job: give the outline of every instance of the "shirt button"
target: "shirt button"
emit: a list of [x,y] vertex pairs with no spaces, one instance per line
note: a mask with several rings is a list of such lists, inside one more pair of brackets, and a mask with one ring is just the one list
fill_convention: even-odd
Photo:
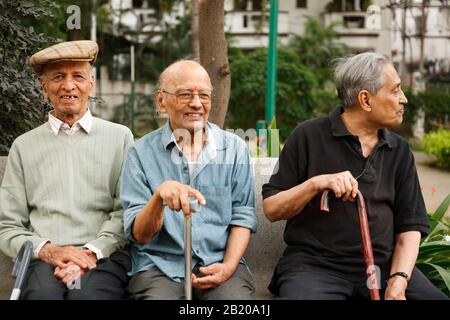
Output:
[[186,165],[183,169],[185,170],[183,171],[188,171],[186,170],[188,169]]
[[179,153],[179,157],[183,157],[181,156],[183,155],[181,151]]

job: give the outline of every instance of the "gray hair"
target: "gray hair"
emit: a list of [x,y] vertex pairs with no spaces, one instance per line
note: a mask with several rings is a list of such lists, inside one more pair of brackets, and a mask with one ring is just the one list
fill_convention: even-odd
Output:
[[366,52],[360,54],[347,56],[343,58],[339,58],[335,60],[335,82],[338,95],[344,108],[348,108],[356,104],[358,93],[362,90],[368,90],[371,94],[376,95],[379,89],[383,86],[384,80],[384,66],[391,63],[387,57],[378,53]]

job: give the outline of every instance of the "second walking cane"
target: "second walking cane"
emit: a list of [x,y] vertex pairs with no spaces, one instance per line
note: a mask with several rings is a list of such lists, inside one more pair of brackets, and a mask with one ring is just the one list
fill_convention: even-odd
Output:
[[[192,232],[191,215],[188,216],[184,216],[184,249],[185,271],[185,277],[184,281],[185,291],[185,296],[186,300],[192,300],[192,285],[191,281],[192,263]],[[191,214],[197,212],[200,206],[198,200],[192,197],[189,200],[189,206]]]

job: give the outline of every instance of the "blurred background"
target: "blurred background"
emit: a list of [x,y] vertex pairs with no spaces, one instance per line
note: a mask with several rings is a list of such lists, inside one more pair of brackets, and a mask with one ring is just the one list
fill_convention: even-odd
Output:
[[[158,76],[169,64],[180,59],[194,59],[200,62],[210,74],[215,92],[210,120],[225,129],[239,129],[244,136],[253,129],[278,128],[276,149],[263,155],[276,156],[291,131],[302,121],[327,114],[339,104],[332,76],[332,63],[334,58],[367,51],[379,52],[389,57],[399,72],[408,101],[402,125],[394,130],[408,140],[414,154],[425,201],[433,226],[433,235],[422,242],[418,263],[431,280],[450,295],[449,224],[443,220],[450,201],[450,0],[175,0],[0,0],[0,159],[4,163],[10,147],[16,137],[46,121],[50,106],[44,101],[38,79],[29,66],[29,57],[39,50],[61,41],[89,39],[97,41],[101,49],[93,72],[96,78],[94,99],[89,107],[95,116],[127,125],[138,138],[164,124],[168,120],[157,114],[153,99]],[[260,149],[249,146],[252,156],[261,156]],[[258,136],[257,144],[274,136]]]

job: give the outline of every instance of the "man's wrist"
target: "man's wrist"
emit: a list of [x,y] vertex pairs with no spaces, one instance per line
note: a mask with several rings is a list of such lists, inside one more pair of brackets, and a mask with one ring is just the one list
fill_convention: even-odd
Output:
[[407,273],[403,272],[395,272],[391,274],[390,274],[388,278],[388,281],[392,279],[393,278],[400,277],[404,278],[407,282],[409,281],[409,277]]

